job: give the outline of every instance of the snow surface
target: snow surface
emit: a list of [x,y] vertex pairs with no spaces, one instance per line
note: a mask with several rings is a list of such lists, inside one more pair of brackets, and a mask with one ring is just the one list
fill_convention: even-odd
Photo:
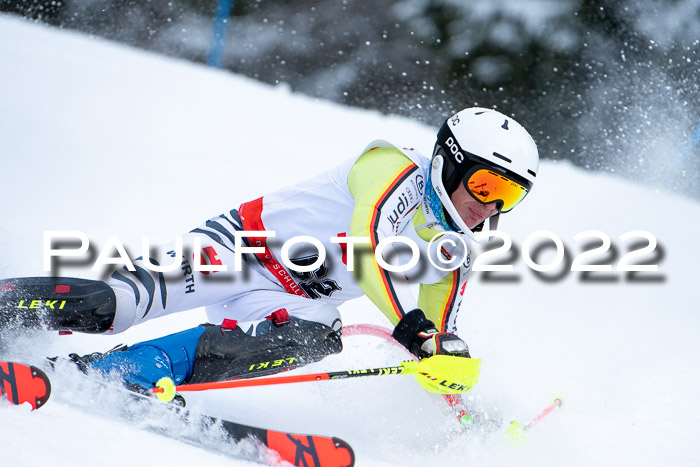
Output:
[[[339,436],[354,446],[358,465],[507,465],[536,466],[585,465],[699,465],[700,449],[697,438],[699,345],[698,282],[700,204],[605,175],[584,172],[567,164],[543,162],[533,194],[515,212],[501,218],[501,229],[512,235],[516,282],[487,282],[484,273],[474,273],[458,321],[460,333],[483,363],[481,383],[467,396],[469,404],[498,418],[527,422],[559,394],[566,406],[533,430],[528,444],[516,448],[499,435],[461,435],[441,398],[422,391],[409,377],[392,377],[208,392],[187,397],[193,409],[258,426]],[[383,138],[430,153],[435,129],[404,119],[318,101],[237,76],[0,15],[0,194],[2,201],[0,277],[42,275],[43,230],[83,230],[98,248],[117,235],[137,257],[143,235],[161,243],[185,232],[210,217],[270,191],[315,174],[357,153],[372,139]],[[253,462],[274,462],[274,458],[247,445],[225,445],[211,432],[188,434],[216,446],[204,449],[147,430],[148,420],[184,440],[187,426],[145,415],[137,422],[118,416],[129,404],[66,370],[53,378],[53,396],[45,408],[35,412],[4,404],[0,424],[0,445],[6,466],[138,465],[249,465]],[[660,280],[633,282],[622,272],[609,272],[607,281],[581,281],[581,273],[563,273],[558,280],[540,280],[524,263],[519,253],[526,236],[543,228],[561,236],[571,257],[582,251],[573,236],[592,228],[609,234],[620,258],[630,247],[618,237],[631,230],[648,230],[659,240],[659,273],[643,275]],[[117,336],[28,335],[1,356],[35,363],[44,356],[105,350],[121,342],[130,343],[190,327],[205,320],[201,308],[154,321]],[[397,363],[406,355],[373,337],[350,337],[343,352],[299,371],[345,369]],[[367,300],[359,298],[340,309],[346,324],[366,322],[389,325]],[[86,264],[59,270],[60,274],[97,278]],[[538,260],[546,264],[553,254],[547,249]]]

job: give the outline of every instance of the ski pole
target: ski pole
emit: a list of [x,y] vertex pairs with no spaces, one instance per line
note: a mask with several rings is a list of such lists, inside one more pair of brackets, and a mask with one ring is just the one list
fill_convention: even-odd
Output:
[[[384,327],[371,324],[356,324],[343,327],[343,337],[356,336],[372,336],[382,338],[387,342],[409,353],[406,348],[392,337],[392,331]],[[443,397],[447,404],[456,416],[456,419],[462,427],[466,427],[470,426],[472,422],[472,418],[469,412],[464,405],[459,397],[455,394],[442,394]]]
[[562,400],[559,398],[555,398],[552,403],[548,406],[537,416],[524,426],[522,426],[518,421],[512,421],[507,431],[507,434],[510,439],[517,444],[522,443],[525,439],[525,433],[539,423],[553,411],[562,405]]
[[532,428],[539,423],[554,410],[562,405],[562,400],[559,398],[555,398],[551,404],[547,407],[536,417],[522,428],[526,431]]
[[176,392],[198,391],[214,389],[275,385],[302,382],[344,379],[358,377],[407,374],[414,376],[417,382],[428,391],[441,394],[455,394],[467,392],[477,383],[480,371],[481,360],[445,355],[437,355],[423,359],[419,362],[413,361],[406,361],[397,366],[296,375],[211,382],[203,383],[187,384],[176,386],[170,378],[165,377],[158,381],[152,391],[158,398],[167,402],[173,399]]

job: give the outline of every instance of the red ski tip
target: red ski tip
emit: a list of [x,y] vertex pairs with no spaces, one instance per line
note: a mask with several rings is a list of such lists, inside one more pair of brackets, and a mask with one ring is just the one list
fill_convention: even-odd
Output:
[[332,438],[320,436],[292,434],[268,430],[267,439],[268,447],[278,452],[284,460],[296,466],[321,467],[349,467],[354,465],[355,460],[352,448],[344,441],[338,438]]
[[0,395],[5,395],[10,402],[17,405],[27,402],[31,405],[33,410],[44,406],[50,395],[51,388],[49,379],[43,371],[35,367],[13,362],[0,362]]

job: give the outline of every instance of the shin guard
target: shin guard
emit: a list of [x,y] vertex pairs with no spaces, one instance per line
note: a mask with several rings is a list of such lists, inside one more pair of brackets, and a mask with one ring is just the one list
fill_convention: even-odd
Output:
[[100,333],[108,331],[113,323],[116,311],[116,299],[113,291],[105,282],[85,279],[50,277],[31,277],[23,278],[0,280],[0,330],[14,327],[23,328],[47,328],[55,330],[65,330],[92,333]]
[[340,352],[342,348],[340,332],[320,323],[289,317],[287,324],[279,325],[268,319],[252,325],[246,330],[237,325],[229,326],[219,326],[207,325],[198,343],[193,374],[190,383],[225,380],[236,377],[254,377],[272,374],[320,360],[331,354]]

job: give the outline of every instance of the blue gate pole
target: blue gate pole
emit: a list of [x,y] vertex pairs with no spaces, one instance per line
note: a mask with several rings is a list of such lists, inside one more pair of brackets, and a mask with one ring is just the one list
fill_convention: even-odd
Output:
[[700,123],[694,129],[690,137],[681,150],[678,156],[677,164],[682,168],[700,143]]
[[207,62],[207,65],[212,67],[219,68],[222,62],[224,45],[227,29],[227,22],[230,16],[232,9],[234,0],[218,0],[217,5],[216,16],[214,21],[212,39]]

